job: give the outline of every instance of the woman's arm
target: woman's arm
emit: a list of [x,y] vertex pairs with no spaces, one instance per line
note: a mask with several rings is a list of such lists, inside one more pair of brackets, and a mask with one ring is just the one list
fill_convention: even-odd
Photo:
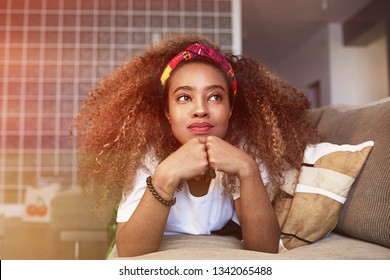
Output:
[[240,180],[240,198],[235,201],[235,206],[240,223],[242,231],[244,245],[246,249],[251,250],[273,253],[277,253],[278,251],[280,235],[280,228],[273,208],[261,178],[257,164],[254,162],[252,167],[248,166],[247,172],[239,174]]
[[[127,222],[118,224],[116,234],[116,242],[119,256],[135,256],[154,252],[158,250],[162,239],[168,216],[170,211],[170,207],[164,205],[153,196],[147,188],[143,196],[131,217]],[[208,164],[205,144],[198,139],[192,139],[182,146],[175,152],[158,165],[153,175],[153,181],[159,186],[154,188],[162,198],[166,200],[172,200],[173,196],[167,193],[174,193],[181,180],[186,180],[208,171]]]
[[[157,251],[160,245],[163,234],[170,209],[170,207],[164,205],[155,198],[147,188],[144,194],[133,214],[127,222],[122,223],[118,223],[116,234],[116,243],[119,255],[122,257],[126,256],[127,257],[145,254]],[[162,192],[160,194],[165,200],[171,200],[172,198]]]
[[208,137],[206,143],[210,166],[216,170],[222,171],[229,174],[233,174],[238,176],[240,181],[240,198],[235,201],[235,206],[242,230],[244,245],[246,249],[265,252],[278,253],[280,234],[280,230],[278,222],[270,200],[262,181],[259,169],[254,159],[242,150],[231,145],[223,140],[216,137]]

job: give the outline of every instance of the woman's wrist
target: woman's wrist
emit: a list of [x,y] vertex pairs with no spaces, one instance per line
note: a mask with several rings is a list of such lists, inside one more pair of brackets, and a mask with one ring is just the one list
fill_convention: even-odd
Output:
[[180,180],[174,176],[170,176],[168,172],[165,171],[158,167],[152,176],[152,180],[153,184],[156,188],[157,191],[161,192],[161,195],[165,197],[171,198],[174,196],[175,192],[179,186]]
[[151,181],[153,185],[156,189],[161,191],[166,194],[171,196],[172,198],[175,195],[175,194],[176,193],[167,191],[162,187],[160,187],[159,184],[158,184],[153,176],[151,176]]
[[248,155],[248,159],[242,165],[242,167],[239,173],[239,178],[242,179],[246,179],[253,178],[253,176],[255,176],[259,174],[259,170],[258,166],[256,162],[253,158]]

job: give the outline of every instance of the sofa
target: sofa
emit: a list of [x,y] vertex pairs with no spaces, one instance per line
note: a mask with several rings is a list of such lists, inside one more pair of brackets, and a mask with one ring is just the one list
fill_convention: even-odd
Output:
[[[311,122],[324,137],[323,141],[339,145],[348,144],[355,145],[370,140],[374,141],[374,145],[353,179],[346,195],[346,201],[333,209],[332,224],[310,244],[298,244],[294,248],[286,249],[282,245],[279,254],[273,254],[244,250],[242,242],[234,237],[227,235],[196,236],[186,235],[177,235],[164,237],[159,251],[141,256],[133,257],[127,259],[166,259],[175,260],[196,259],[200,260],[209,259],[259,259],[270,260],[279,259],[286,260],[290,259],[353,260],[390,259],[390,113],[390,97],[364,106],[328,106],[312,110],[310,114]],[[68,214],[60,207],[58,201],[64,201],[59,193],[52,208],[52,222],[59,232],[81,229],[85,232],[88,223],[77,221],[84,216],[75,212],[85,212],[86,209],[73,209],[73,218],[67,218],[63,216]],[[90,231],[107,232],[107,219],[97,224],[91,224]],[[107,259],[125,259],[119,257],[115,245],[109,249]],[[320,220],[314,225],[320,229],[327,221]],[[86,207],[86,204],[80,203],[76,206]],[[55,222],[59,218],[63,219],[61,223]],[[79,196],[78,192],[73,192],[73,196]],[[320,212],[327,212],[326,206]],[[70,223],[63,223],[64,219]],[[312,214],[310,209],[307,214]]]

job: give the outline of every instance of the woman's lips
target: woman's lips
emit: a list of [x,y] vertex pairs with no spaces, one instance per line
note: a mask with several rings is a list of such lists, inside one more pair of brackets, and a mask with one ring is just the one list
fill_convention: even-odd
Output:
[[209,123],[205,122],[197,122],[192,124],[187,128],[193,133],[198,134],[207,134],[214,126]]

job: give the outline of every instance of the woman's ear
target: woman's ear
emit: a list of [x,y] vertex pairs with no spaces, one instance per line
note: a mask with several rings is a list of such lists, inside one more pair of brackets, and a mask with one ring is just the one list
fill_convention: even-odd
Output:
[[170,119],[170,115],[169,114],[168,108],[165,108],[164,112],[167,119],[169,123],[171,123]]

